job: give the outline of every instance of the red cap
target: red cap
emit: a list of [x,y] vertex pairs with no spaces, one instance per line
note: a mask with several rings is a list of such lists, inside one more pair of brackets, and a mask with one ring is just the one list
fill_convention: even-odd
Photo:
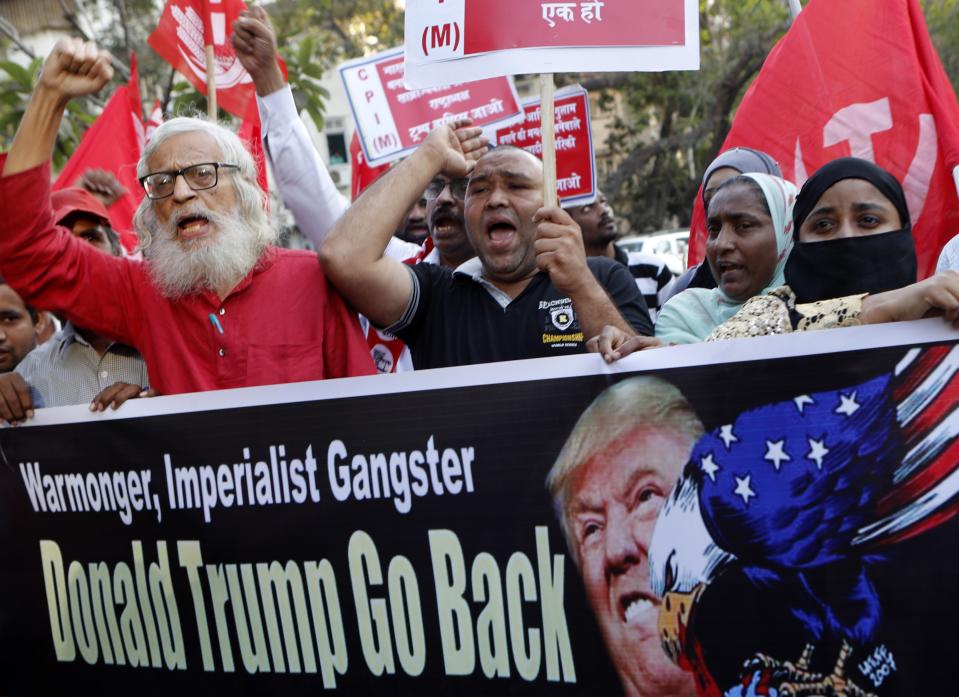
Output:
[[75,213],[82,213],[94,216],[109,225],[109,215],[106,209],[97,198],[86,190],[78,187],[71,187],[56,191],[51,194],[51,204],[54,210],[55,222],[60,223],[68,216]]

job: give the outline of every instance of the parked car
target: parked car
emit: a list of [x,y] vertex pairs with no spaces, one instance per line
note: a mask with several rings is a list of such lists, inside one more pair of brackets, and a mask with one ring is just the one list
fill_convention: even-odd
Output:
[[683,230],[663,231],[645,235],[638,235],[625,237],[617,241],[617,245],[628,251],[636,251],[662,258],[670,272],[677,276],[685,271],[688,247],[689,229]]

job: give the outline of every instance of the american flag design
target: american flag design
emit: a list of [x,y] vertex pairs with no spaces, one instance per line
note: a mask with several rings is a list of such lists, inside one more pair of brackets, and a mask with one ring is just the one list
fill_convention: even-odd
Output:
[[893,471],[904,452],[887,376],[849,387],[827,392],[800,395],[793,399],[750,411],[701,439],[692,453],[690,465],[701,475],[700,503],[705,525],[718,545],[744,559],[762,559],[767,564],[799,569],[822,565],[848,557],[850,544],[862,526],[870,522],[873,508],[889,488]]
[[894,374],[832,391],[799,395],[792,399],[750,411],[702,438],[694,449],[689,465],[700,480],[700,502],[705,524],[720,547],[794,568],[817,566],[848,557],[851,547],[872,547],[902,540],[942,523],[957,513],[959,494],[959,411],[956,407],[959,394],[959,347],[912,349],[898,365]]
[[[892,372],[836,389],[805,394],[747,411],[702,437],[694,447],[683,475],[661,511],[649,553],[651,587],[663,600],[659,625],[665,652],[696,672],[700,695],[724,695],[711,676],[694,624],[694,607],[711,583],[726,571],[737,570],[745,594],[784,598],[783,610],[803,627],[804,658],[795,664],[796,656],[768,656],[761,642],[742,668],[742,681],[727,694],[775,694],[772,685],[798,695],[874,695],[853,685],[845,662],[853,653],[872,652],[883,620],[881,597],[872,577],[877,565],[890,558],[891,546],[939,526],[959,512],[959,375],[959,347],[933,346],[908,350]],[[808,662],[819,647],[818,668]],[[832,667],[828,663],[837,645],[840,649]],[[859,669],[869,672],[869,665],[860,661]],[[828,676],[816,672],[825,668],[833,670]]]

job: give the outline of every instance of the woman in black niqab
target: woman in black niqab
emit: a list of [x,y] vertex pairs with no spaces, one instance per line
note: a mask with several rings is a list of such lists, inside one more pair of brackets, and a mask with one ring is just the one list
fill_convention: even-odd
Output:
[[[916,282],[917,261],[908,208],[902,187],[896,179],[885,170],[866,160],[848,157],[833,161],[820,168],[803,186],[794,208],[794,247],[785,268],[786,282],[795,294],[798,304],[867,293],[872,294],[898,289]],[[872,214],[865,201],[849,201],[850,211],[837,211],[820,207],[823,197],[835,185],[849,179],[863,180],[873,186],[899,214],[898,229],[869,234],[867,225],[864,230],[833,234],[830,239],[816,240],[816,227],[829,228],[829,217],[841,217],[844,213],[866,217]]]

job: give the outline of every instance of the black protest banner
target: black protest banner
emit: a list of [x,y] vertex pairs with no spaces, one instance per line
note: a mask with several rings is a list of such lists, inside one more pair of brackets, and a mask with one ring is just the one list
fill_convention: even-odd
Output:
[[[3,534],[0,616],[4,694],[163,693],[180,690],[251,694],[339,691],[354,694],[600,692],[643,694],[764,694],[837,676],[869,694],[948,694],[958,637],[959,604],[951,591],[959,577],[959,529],[952,517],[952,334],[936,321],[645,352],[610,368],[587,356],[144,400],[105,418],[76,408],[42,411],[31,427],[0,430]],[[779,554],[796,520],[800,539],[830,550],[826,559]],[[819,506],[834,526],[818,526],[806,519]],[[681,614],[669,602],[693,588],[699,584]],[[695,505],[682,508],[672,486],[677,481]],[[854,478],[868,455],[871,478]],[[834,498],[853,483],[861,495]],[[683,672],[664,654],[661,641],[688,672]],[[917,446],[936,457],[909,459]]]

